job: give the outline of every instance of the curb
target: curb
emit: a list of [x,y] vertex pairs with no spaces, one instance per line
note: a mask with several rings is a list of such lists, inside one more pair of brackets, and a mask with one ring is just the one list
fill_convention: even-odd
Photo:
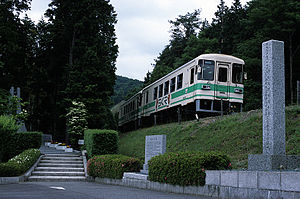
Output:
[[84,150],[80,152],[82,152],[82,153],[84,168],[84,170],[86,179],[89,177],[87,173],[87,161],[86,154],[86,150]]
[[13,184],[21,182],[23,182],[27,181],[28,177],[30,176],[32,172],[38,164],[40,160],[44,155],[40,155],[40,156],[32,167],[28,170],[23,175],[14,177],[0,177],[0,184]]

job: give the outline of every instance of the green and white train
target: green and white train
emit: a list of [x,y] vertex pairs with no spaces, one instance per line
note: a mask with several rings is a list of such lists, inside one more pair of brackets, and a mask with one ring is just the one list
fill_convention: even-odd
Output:
[[178,117],[181,113],[186,113],[193,116],[202,112],[217,113],[232,111],[242,111],[244,88],[243,82],[244,76],[243,68],[245,64],[243,60],[230,55],[216,54],[202,54],[156,81],[148,86],[144,88],[129,99],[120,103],[115,107],[113,113],[118,115],[118,127],[124,130],[140,126],[155,124],[159,121],[167,121],[171,118]]

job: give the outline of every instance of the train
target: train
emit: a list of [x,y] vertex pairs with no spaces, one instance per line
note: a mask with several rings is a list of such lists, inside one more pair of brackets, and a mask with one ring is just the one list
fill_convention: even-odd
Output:
[[243,103],[244,91],[244,86],[243,82],[246,77],[244,70],[245,62],[241,59],[230,55],[220,54],[202,54],[174,70],[141,90],[129,99],[121,102],[111,109],[118,120],[118,126],[121,131],[124,131],[145,126],[154,125],[158,123],[174,120],[181,120],[183,114],[193,117],[198,118],[201,113],[208,113],[221,114],[231,112],[241,112]]

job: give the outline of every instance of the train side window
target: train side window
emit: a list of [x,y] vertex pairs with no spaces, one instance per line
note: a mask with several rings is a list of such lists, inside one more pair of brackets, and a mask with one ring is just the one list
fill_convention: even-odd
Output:
[[142,101],[143,97],[141,93],[138,100],[139,107],[140,106],[142,105]]
[[194,82],[194,77],[195,69],[193,68],[191,68],[190,73],[190,84],[193,84]]
[[175,91],[176,78],[175,77],[171,79],[170,91],[171,93]]
[[153,100],[156,100],[157,99],[157,95],[158,87],[155,87],[154,90],[153,96]]
[[166,81],[164,87],[164,95],[170,94],[169,93],[169,81]]
[[177,90],[182,88],[183,72],[182,74],[181,72],[181,74],[177,76]]
[[224,68],[220,67],[219,70],[218,81],[221,82],[227,82],[227,68]]
[[147,104],[149,100],[148,96],[149,98],[149,91],[147,91],[146,94],[146,104]]
[[159,85],[159,98],[162,97],[163,93],[163,84]]

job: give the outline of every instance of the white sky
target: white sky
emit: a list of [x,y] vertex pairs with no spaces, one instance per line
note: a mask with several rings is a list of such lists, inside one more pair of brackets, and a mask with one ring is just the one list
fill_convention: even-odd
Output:
[[[200,16],[202,20],[206,19],[211,22],[220,0],[142,0],[111,0],[110,2],[114,7],[118,15],[117,17],[118,21],[116,28],[117,43],[119,47],[119,54],[116,65],[117,69],[116,74],[134,79],[144,80],[147,71],[152,71],[154,60],[169,42],[170,37],[170,25],[168,20],[174,20],[180,15],[184,15],[188,12],[192,12],[196,9],[201,9],[201,14]],[[32,0],[31,9],[28,13],[29,17],[36,22],[42,17],[51,0]],[[233,0],[225,0],[226,6],[231,7]],[[250,0],[241,0],[242,4],[244,5]]]

